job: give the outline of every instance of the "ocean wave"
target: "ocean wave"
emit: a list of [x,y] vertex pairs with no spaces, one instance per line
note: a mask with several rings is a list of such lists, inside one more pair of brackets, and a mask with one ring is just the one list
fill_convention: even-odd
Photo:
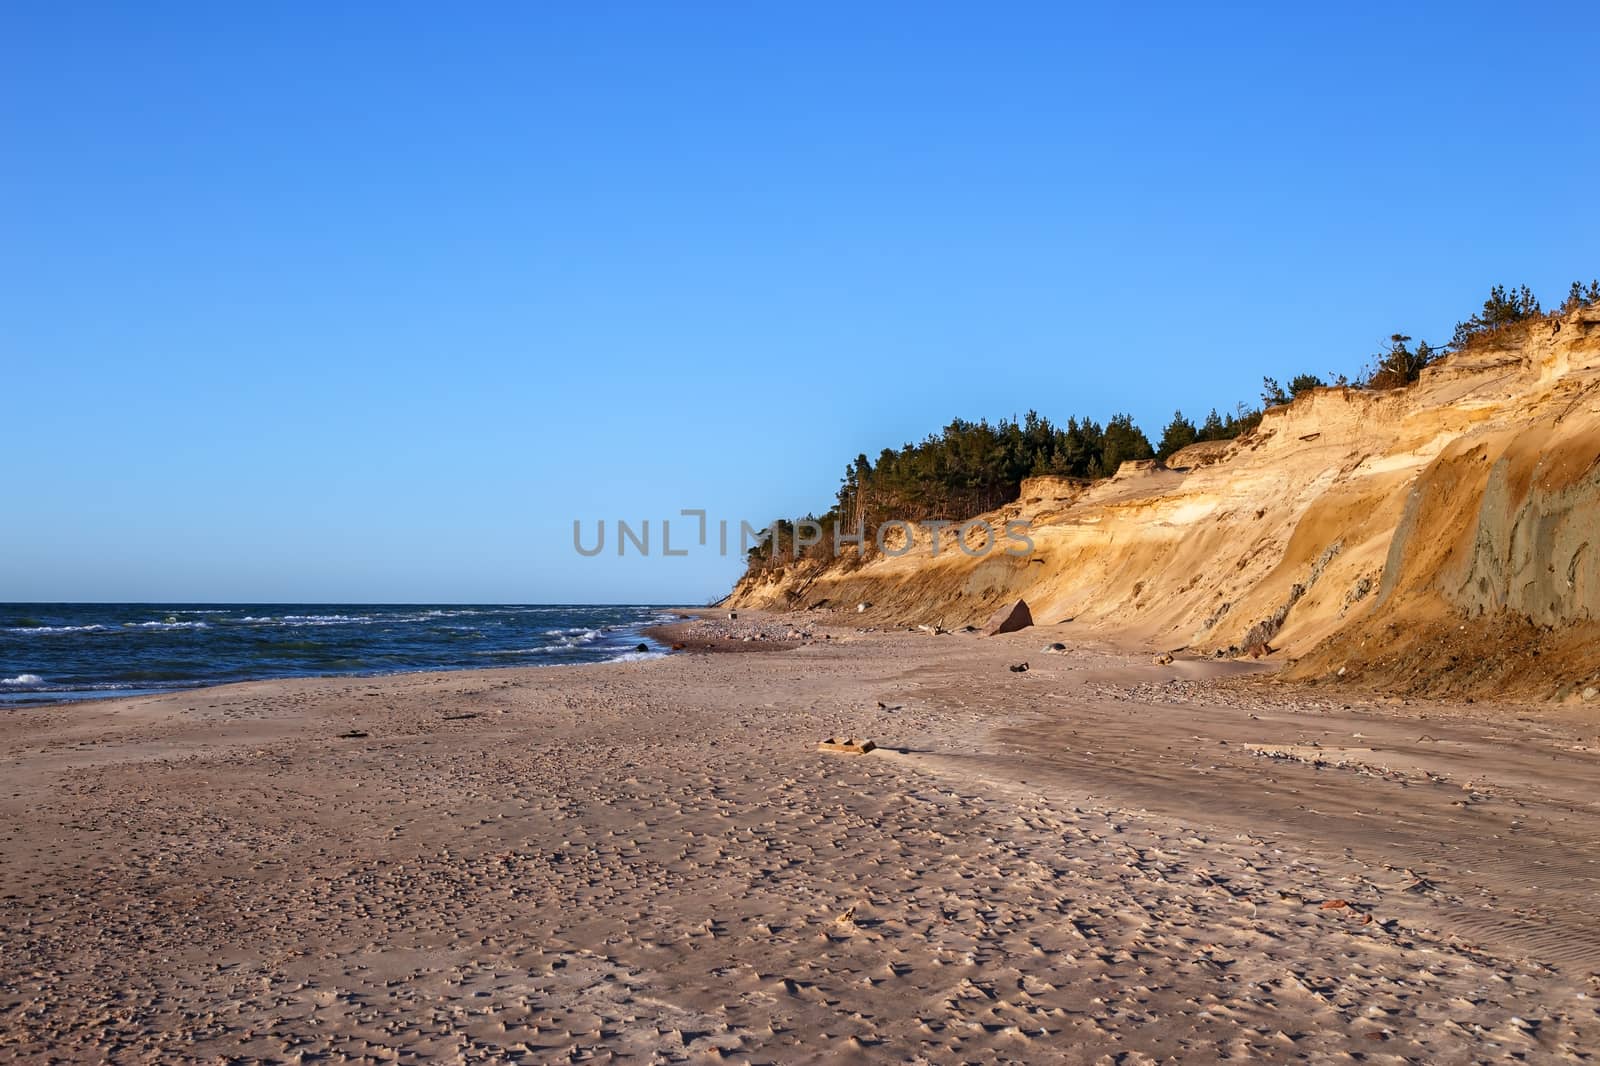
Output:
[[198,687],[206,683],[197,681],[136,682],[77,682],[57,683],[45,682],[29,685],[10,685],[11,679],[0,679],[0,697],[18,696],[27,699],[43,699],[66,700],[146,693],[158,693]]
[[479,617],[493,612],[488,612],[461,610],[435,610],[419,614],[403,614],[378,616],[372,620],[383,623],[430,623],[445,619],[467,617]]
[[86,625],[44,626],[11,627],[4,630],[8,633],[30,635],[48,635],[81,632],[93,632],[107,630],[107,626],[99,624],[90,624]]
[[281,616],[281,621],[291,624],[359,624],[374,621],[371,615],[361,615],[353,616],[336,614],[332,615],[314,615],[287,615]]
[[20,686],[34,686],[42,684],[44,680],[38,675],[24,672],[16,677],[0,679],[0,685],[19,687]]
[[204,621],[186,621],[169,620],[165,621],[124,622],[121,628],[128,629],[153,630],[161,631],[210,629],[210,624]]
[[570,646],[590,643],[600,638],[604,631],[598,628],[576,627],[572,627],[564,629],[553,629],[544,631],[544,635],[554,637],[560,645]]
[[244,616],[236,620],[238,624],[261,626],[290,627],[306,627],[348,625],[363,625],[373,621],[372,616],[322,615],[286,615],[282,616]]

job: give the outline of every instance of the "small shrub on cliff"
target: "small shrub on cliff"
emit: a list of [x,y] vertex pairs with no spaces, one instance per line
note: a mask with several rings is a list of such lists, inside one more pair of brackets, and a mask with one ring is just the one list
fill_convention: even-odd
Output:
[[1289,403],[1303,394],[1317,388],[1325,387],[1327,383],[1318,375],[1307,373],[1300,373],[1290,379],[1287,390],[1274,377],[1264,377],[1261,397],[1262,407],[1272,407]]
[[1409,346],[1412,337],[1397,333],[1391,336],[1389,350],[1374,356],[1375,364],[1366,382],[1367,387],[1375,389],[1399,388],[1418,380],[1422,371],[1439,359],[1443,353],[1430,347],[1426,342],[1420,342],[1414,351]]
[[1303,394],[1318,388],[1326,387],[1326,382],[1320,377],[1313,374],[1302,373],[1291,379],[1289,385],[1289,393],[1292,398],[1297,398]]

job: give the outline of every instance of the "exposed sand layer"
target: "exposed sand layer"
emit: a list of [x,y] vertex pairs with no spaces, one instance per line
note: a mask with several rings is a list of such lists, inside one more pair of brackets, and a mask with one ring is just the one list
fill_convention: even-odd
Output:
[[735,587],[728,606],[838,610],[875,624],[980,624],[1000,605],[1025,598],[1038,621],[1074,619],[1116,639],[1155,648],[1292,660],[1295,675],[1384,691],[1573,700],[1600,686],[1600,663],[1592,653],[1600,632],[1600,306],[1506,330],[1436,364],[1411,389],[1318,389],[1266,413],[1257,431],[1234,442],[1198,444],[1171,457],[1167,466],[1126,462],[1116,476],[1091,484],[1042,476],[1022,482],[1019,500],[983,517],[995,530],[1026,520],[1035,550],[1025,558],[989,550],[982,529],[968,529],[965,554],[953,526],[935,544],[928,527],[919,527],[907,554],[861,561],[850,549],[830,567],[808,560],[748,576]]
[[[1600,726],[1572,710],[1355,703],[1260,682],[1239,665],[1181,659],[1167,666],[1082,643],[1070,626],[993,637],[832,633],[769,655],[682,655],[638,664],[265,683],[0,716],[0,1057],[10,1061],[378,1061],[1131,1062],[1239,1059],[1443,1063],[1582,1060],[1599,1045],[1600,876]],[[817,750],[825,736],[872,738],[881,747],[865,756]]]

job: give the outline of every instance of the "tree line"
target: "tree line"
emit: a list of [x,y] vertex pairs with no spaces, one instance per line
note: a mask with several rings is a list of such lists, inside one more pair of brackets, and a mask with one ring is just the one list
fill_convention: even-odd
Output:
[[[1265,376],[1258,407],[1240,403],[1231,414],[1212,410],[1198,425],[1177,410],[1154,445],[1129,414],[1117,413],[1104,423],[1074,416],[1061,426],[1031,410],[1020,420],[954,420],[939,432],[897,448],[884,448],[874,462],[861,453],[846,469],[832,507],[822,516],[805,516],[822,529],[820,540],[804,548],[805,556],[831,561],[835,548],[834,532],[868,531],[861,555],[872,551],[872,531],[885,521],[964,521],[1016,499],[1024,477],[1054,475],[1090,481],[1112,476],[1126,460],[1163,460],[1196,442],[1229,440],[1253,432],[1267,409],[1324,386],[1382,389],[1406,387],[1443,356],[1501,336],[1547,314],[1527,285],[1512,289],[1497,284],[1479,311],[1457,325],[1450,344],[1436,347],[1396,332],[1354,381],[1346,375],[1294,374],[1285,384]],[[752,571],[775,566],[793,558],[796,531],[792,522],[780,521],[769,527],[770,538],[749,553]],[[1600,280],[1586,286],[1574,281],[1563,303],[1551,315],[1600,304]]]

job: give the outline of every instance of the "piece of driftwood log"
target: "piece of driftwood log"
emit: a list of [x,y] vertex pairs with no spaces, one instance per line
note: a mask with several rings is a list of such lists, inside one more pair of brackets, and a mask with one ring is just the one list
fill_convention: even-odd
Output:
[[830,737],[825,739],[818,744],[818,750],[845,753],[864,754],[875,750],[876,746],[872,740],[849,737]]

